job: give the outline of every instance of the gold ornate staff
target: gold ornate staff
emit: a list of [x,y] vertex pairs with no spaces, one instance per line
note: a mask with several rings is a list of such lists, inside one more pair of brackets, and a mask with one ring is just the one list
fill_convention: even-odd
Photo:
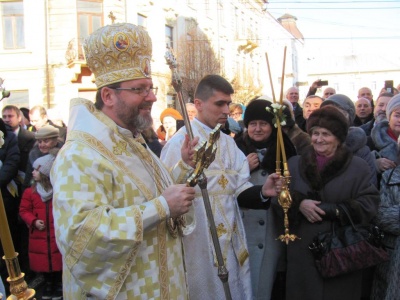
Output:
[[18,260],[18,253],[15,252],[14,247],[9,229],[7,217],[5,211],[4,202],[0,191],[0,237],[4,252],[3,260],[5,260],[9,276],[7,280],[10,284],[10,289],[11,295],[6,299],[11,300],[23,300],[32,299],[35,295],[35,290],[28,288],[27,284],[24,279],[25,274],[21,272]]
[[292,202],[291,196],[289,191],[290,175],[287,162],[283,138],[281,125],[281,121],[283,118],[283,94],[284,80],[285,70],[286,52],[287,48],[285,45],[284,52],[283,64],[281,82],[280,100],[279,105],[277,105],[274,91],[273,86],[272,79],[268,57],[268,55],[266,52],[266,59],[268,68],[268,72],[270,81],[273,98],[274,105],[272,105],[275,116],[275,120],[277,129],[277,142],[276,165],[276,173],[281,175],[281,161],[280,156],[282,152],[282,160],[284,169],[283,174],[282,189],[278,197],[278,202],[281,206],[284,212],[284,226],[285,230],[284,233],[277,238],[283,242],[289,243],[289,241],[293,241],[299,238],[295,235],[289,233],[289,226],[288,211],[291,206]]
[[[195,156],[194,160],[196,164],[195,170],[187,180],[187,185],[192,186],[199,185],[202,194],[206,212],[210,227],[210,231],[212,238],[218,266],[218,276],[223,284],[225,296],[227,300],[232,300],[228,279],[229,276],[228,271],[225,265],[218,237],[207,188],[207,179],[204,173],[204,169],[208,168],[209,166],[215,158],[216,150],[217,150],[216,143],[219,137],[221,124],[218,124],[210,134],[208,142],[199,143],[195,150]],[[177,71],[177,63],[171,49],[168,49],[165,56],[167,63],[172,71],[172,84],[177,94],[183,117],[186,130],[191,141],[193,138],[193,133],[183,97],[182,90],[182,81]]]

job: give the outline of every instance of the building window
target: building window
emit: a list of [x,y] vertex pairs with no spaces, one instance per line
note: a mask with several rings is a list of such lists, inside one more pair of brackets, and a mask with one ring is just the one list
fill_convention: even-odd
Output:
[[103,5],[102,1],[97,0],[89,1],[91,0],[83,1],[78,0],[77,3],[78,25],[78,51],[79,59],[83,59],[84,57],[83,53],[82,44],[85,38],[86,38],[93,32],[99,28],[103,26]]
[[14,105],[18,107],[25,107],[29,108],[30,107],[29,102],[29,94],[28,90],[11,90],[10,93],[11,93],[9,98],[6,98],[2,100],[2,103],[3,107],[7,105]]
[[143,15],[139,14],[137,16],[137,24],[141,26],[142,26],[147,29],[147,17]]
[[3,45],[4,49],[20,49],[25,48],[24,25],[24,16],[23,1],[14,1],[12,2],[2,2],[1,4],[3,24]]
[[173,49],[173,27],[169,26],[165,26],[165,32],[166,44],[166,48],[170,48]]

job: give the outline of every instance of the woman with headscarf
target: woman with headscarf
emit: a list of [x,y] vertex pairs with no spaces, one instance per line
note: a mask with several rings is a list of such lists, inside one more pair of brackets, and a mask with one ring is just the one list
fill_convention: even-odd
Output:
[[[284,266],[278,266],[278,263],[284,261],[285,248],[284,244],[276,239],[284,230],[283,221],[283,212],[275,197],[271,202],[271,206],[269,210],[257,210],[241,208],[243,220],[249,252],[250,266],[253,294],[256,299],[270,299],[275,278],[278,270],[284,270]],[[247,157],[250,167],[251,182],[256,185],[264,183],[268,174],[275,173],[276,163],[277,130],[273,123],[274,115],[272,112],[268,112],[265,108],[271,108],[271,102],[263,99],[258,99],[250,102],[245,111],[244,118],[244,124],[247,129],[239,138],[235,140],[237,145]],[[296,155],[296,150],[288,137],[284,133],[283,135],[287,158]]]
[[176,109],[170,108],[165,108],[167,109],[163,110],[160,116],[160,120],[162,124],[160,126],[157,130],[156,132],[159,139],[162,145],[163,145],[174,135],[177,130],[177,120],[183,120],[183,118],[181,114]]
[[338,204],[345,205],[355,223],[368,224],[377,213],[379,201],[379,193],[375,186],[371,185],[367,176],[361,176],[369,172],[369,168],[366,162],[362,159],[353,155],[345,145],[349,123],[343,114],[336,108],[332,106],[327,106],[314,111],[309,118],[307,124],[307,131],[311,137],[311,146],[300,156],[295,156],[288,161],[291,178],[290,191],[293,202],[289,211],[290,215],[290,233],[302,238],[289,243],[287,250],[287,271],[286,294],[287,299],[306,299],[311,300],[330,299],[334,300],[338,299],[345,300],[360,299],[361,291],[362,270],[328,279],[322,278],[316,268],[313,255],[308,247],[318,233],[331,230],[332,222],[337,221],[341,225],[348,224],[347,218]]

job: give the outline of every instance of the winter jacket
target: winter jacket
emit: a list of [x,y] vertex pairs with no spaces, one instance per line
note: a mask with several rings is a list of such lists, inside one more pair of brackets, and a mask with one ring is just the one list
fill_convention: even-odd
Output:
[[350,127],[346,139],[345,143],[348,149],[356,156],[361,158],[367,162],[370,169],[369,176],[370,181],[372,185],[378,186],[378,179],[375,164],[375,158],[366,144],[367,138],[363,130],[358,127]]
[[[29,258],[31,270],[37,272],[47,272],[62,271],[62,257],[56,244],[52,206],[52,199],[45,202],[43,202],[40,196],[37,192],[33,192],[33,188],[29,188],[24,191],[21,201],[20,208],[20,216],[29,228]],[[39,219],[45,221],[45,230],[41,231],[34,226],[34,222]]]
[[388,120],[383,120],[375,125],[371,132],[371,137],[379,157],[383,157],[391,160],[395,162],[397,161],[397,142],[389,136],[388,132],[389,124]]
[[[290,190],[292,197],[292,205],[289,210],[290,234],[294,234],[301,238],[289,243],[287,250],[287,271],[286,294],[287,299],[296,300],[296,299],[319,300],[339,299],[346,300],[360,299],[361,293],[361,280],[362,272],[360,271],[329,279],[323,279],[316,269],[314,259],[309,249],[310,244],[318,233],[331,230],[331,225],[333,220],[325,217],[322,222],[310,223],[299,210],[300,203],[305,199],[318,200],[325,204],[334,206],[342,202],[349,210],[355,223],[369,223],[377,213],[379,201],[379,193],[375,186],[371,185],[368,176],[359,176],[370,171],[365,161],[358,157],[354,157],[346,146],[338,147],[335,154],[322,171],[318,171],[315,152],[311,145],[301,156],[295,156],[288,161],[291,178]],[[345,225],[346,219],[341,213],[340,223]]]
[[[277,272],[285,269],[285,244],[278,240],[277,237],[284,232],[283,220],[284,216],[283,211],[275,196],[271,201],[271,206],[269,210],[261,210],[241,208],[242,218],[246,233],[246,238],[248,246],[250,263],[250,269],[253,293],[254,298],[260,300],[268,300],[270,299],[275,278]],[[235,141],[238,147],[246,156],[252,153],[258,153],[262,148],[264,155],[258,154],[262,157],[260,165],[261,166],[250,172],[251,177],[250,182],[256,185],[260,185],[264,184],[268,175],[275,172],[276,162],[276,129],[274,129],[268,141],[256,143],[250,139],[247,132],[237,139]],[[283,133],[285,147],[287,159],[297,154],[294,146],[287,135]]]
[[[4,139],[4,143],[0,149],[0,158],[1,162],[0,175],[0,184],[1,192],[11,234],[15,248],[19,250],[18,216],[19,201],[21,196],[20,191],[20,185],[18,180],[16,180],[18,172],[18,167],[20,159],[20,153],[16,136],[13,132],[8,131]],[[0,247],[0,257],[4,255],[2,247]]]
[[400,196],[400,166],[393,169],[385,171],[382,176],[381,187],[381,201],[378,213],[375,219],[375,221],[381,228],[384,232],[384,243],[390,255],[390,260],[377,266],[375,272],[372,290],[372,294],[371,299],[376,300],[383,300],[400,299]]

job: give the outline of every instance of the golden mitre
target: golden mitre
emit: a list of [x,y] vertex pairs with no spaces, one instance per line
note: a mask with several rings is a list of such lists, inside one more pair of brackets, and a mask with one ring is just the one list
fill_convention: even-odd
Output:
[[100,28],[91,34],[84,42],[84,48],[87,64],[90,69],[95,75],[95,82],[98,88],[114,83],[136,79],[151,78],[151,68],[150,63],[152,52],[152,43],[150,37],[144,27],[126,23],[119,23],[105,26]]

